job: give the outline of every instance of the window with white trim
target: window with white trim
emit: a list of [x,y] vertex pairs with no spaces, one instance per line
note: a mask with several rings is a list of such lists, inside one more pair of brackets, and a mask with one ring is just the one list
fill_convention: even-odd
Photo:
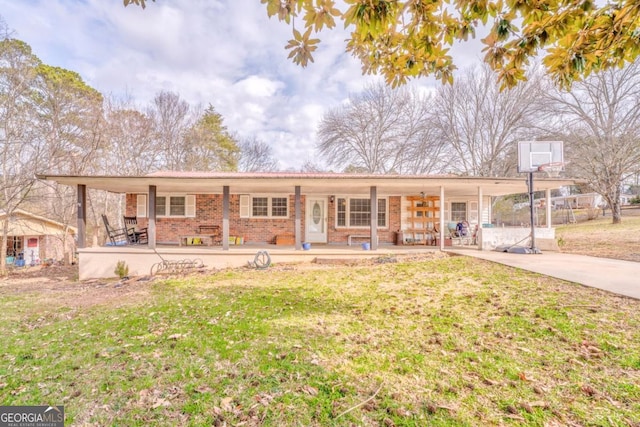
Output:
[[195,195],[173,195],[170,194],[166,195],[160,195],[156,197],[156,217],[195,217]]
[[289,218],[289,196],[260,196],[240,195],[240,216],[244,218]]
[[467,202],[451,202],[451,221],[457,222],[462,221],[467,219]]
[[[362,227],[369,227],[371,223],[371,204],[369,198],[360,198],[338,197],[336,205],[336,226],[353,228]],[[378,218],[377,223],[379,227],[383,228],[387,227],[387,219],[388,215],[387,208],[387,198],[378,198]]]

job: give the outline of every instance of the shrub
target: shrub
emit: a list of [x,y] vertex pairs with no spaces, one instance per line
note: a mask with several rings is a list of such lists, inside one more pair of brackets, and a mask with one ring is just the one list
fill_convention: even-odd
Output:
[[129,269],[125,261],[118,261],[114,270],[114,273],[121,279],[128,277]]
[[588,208],[587,209],[587,220],[593,220],[599,217],[600,209],[597,207],[590,207]]

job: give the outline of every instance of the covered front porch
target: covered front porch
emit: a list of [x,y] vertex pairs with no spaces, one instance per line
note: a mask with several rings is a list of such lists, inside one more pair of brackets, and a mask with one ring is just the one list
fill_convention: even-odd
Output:
[[[491,224],[492,199],[496,196],[527,192],[526,180],[519,178],[480,178],[449,176],[428,176],[285,173],[220,173],[162,172],[138,177],[39,175],[39,178],[77,187],[78,215],[78,246],[81,278],[113,276],[116,261],[126,261],[130,268],[130,274],[149,272],[152,264],[165,259],[202,258],[203,264],[216,268],[245,265],[261,247],[274,254],[274,263],[317,257],[365,257],[380,256],[381,252],[443,250],[452,244],[448,230],[449,222],[465,220],[479,230],[475,248],[490,249],[498,233],[482,230]],[[148,244],[105,248],[86,247],[87,187],[127,195],[127,215],[135,215],[148,232]],[[194,247],[179,247],[183,237],[202,225],[220,227],[220,246]],[[535,182],[534,191],[543,191],[550,199],[550,190],[575,183],[565,179],[540,179]],[[290,245],[273,245],[282,234],[291,236]],[[231,236],[244,236],[244,246],[233,246],[229,241]],[[369,243],[370,251],[361,250],[361,242]],[[397,236],[403,234],[412,237],[398,242]],[[423,243],[412,246],[394,246],[408,243]],[[304,250],[308,243],[312,245],[309,251]],[[346,244],[354,239],[352,247]]]

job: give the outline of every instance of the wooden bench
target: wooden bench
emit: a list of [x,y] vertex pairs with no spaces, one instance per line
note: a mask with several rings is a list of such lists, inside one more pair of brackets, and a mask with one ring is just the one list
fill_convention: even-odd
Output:
[[[352,244],[352,239],[357,238],[359,238],[370,239],[370,235],[358,234],[350,234],[352,235],[348,235],[348,245],[351,246]],[[379,243],[379,238],[380,237],[376,236],[377,243]]]
[[197,229],[197,235],[206,235],[210,236],[213,244],[222,244],[222,235],[221,231],[220,226],[216,225],[199,225]]

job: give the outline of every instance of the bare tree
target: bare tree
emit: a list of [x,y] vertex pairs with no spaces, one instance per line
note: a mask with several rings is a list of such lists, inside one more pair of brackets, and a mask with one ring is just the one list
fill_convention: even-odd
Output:
[[153,119],[146,114],[136,109],[131,100],[110,98],[106,101],[104,106],[105,122],[104,136],[108,153],[102,153],[101,160],[102,173],[114,172],[120,175],[141,175],[156,171],[162,167],[162,150],[157,142]]
[[32,189],[35,183],[35,172],[41,163],[44,144],[44,139],[36,125],[37,117],[35,113],[38,99],[32,96],[32,88],[37,75],[36,71],[41,62],[33,53],[26,43],[12,38],[4,22],[0,21],[0,177],[0,211],[6,214],[2,223],[0,251],[0,274],[6,274],[6,257],[9,221],[14,212],[32,196]]
[[328,165],[337,167],[343,170],[356,170],[369,173],[429,173],[441,166],[443,142],[436,138],[430,126],[430,113],[431,99],[406,88],[394,90],[382,84],[367,87],[361,94],[350,96],[349,102],[326,113],[319,127],[317,148]]
[[469,69],[451,85],[443,86],[438,89],[436,98],[433,124],[437,127],[440,137],[450,145],[451,155],[450,170],[455,173],[471,176],[509,176],[515,172],[515,153],[518,141],[524,139],[532,139],[532,131],[536,130],[542,110],[540,100],[541,93],[540,79],[534,74],[530,76],[528,81],[512,89],[501,91],[494,75],[487,65]]
[[153,104],[148,113],[155,123],[157,145],[161,148],[162,158],[162,167],[171,170],[236,170],[239,149],[234,138],[224,125],[222,116],[210,105],[204,110],[200,107],[193,108],[176,93],[163,91],[154,98]]
[[240,156],[238,164],[239,171],[246,172],[270,172],[278,170],[278,162],[273,155],[273,150],[271,146],[264,142],[259,140],[255,138],[245,139],[240,142]]
[[179,94],[166,91],[162,91],[155,96],[152,106],[147,113],[154,121],[156,128],[156,136],[158,145],[161,147],[163,155],[163,167],[172,170],[181,170],[183,165],[183,160],[185,156],[185,148],[182,142],[186,131],[192,126],[193,122],[190,115],[190,108],[188,103],[180,98]]
[[603,196],[612,210],[613,223],[621,223],[620,199],[622,186],[625,179],[637,171],[640,164],[640,64],[633,63],[622,69],[613,69],[592,75],[583,81],[574,84],[570,92],[558,90],[549,93],[546,98],[558,118],[559,127],[558,132],[566,136],[567,158],[570,162],[568,168],[573,175],[587,180],[592,189]]
[[[39,101],[36,108],[37,120],[33,125],[39,128],[44,138],[46,148],[43,153],[47,160],[46,168],[49,173],[76,174],[87,174],[99,172],[98,153],[104,150],[102,103],[103,99],[100,93],[83,82],[82,78],[75,72],[56,67],[40,64],[37,68],[37,76],[32,87],[32,93],[36,94]],[[64,224],[63,232],[57,235],[63,250],[63,258],[67,263],[71,262],[74,250],[69,236],[71,224],[75,224],[77,203],[75,189],[54,183],[38,184],[38,194],[42,194],[38,204],[40,209],[49,217]]]

